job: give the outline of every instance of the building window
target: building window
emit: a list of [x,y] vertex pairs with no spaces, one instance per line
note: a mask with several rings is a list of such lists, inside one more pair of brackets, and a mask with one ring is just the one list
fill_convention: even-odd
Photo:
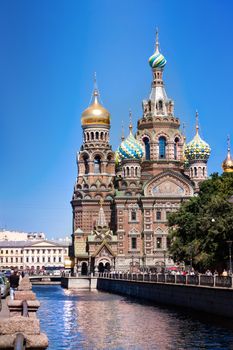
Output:
[[165,159],[166,157],[166,138],[162,136],[162,137],[159,138],[159,158],[161,159]]
[[162,245],[162,239],[163,238],[159,237],[157,239],[156,245],[157,243],[157,249],[161,249]]
[[88,156],[85,156],[83,160],[84,160],[85,174],[88,174],[89,172],[89,171]]
[[156,214],[156,220],[160,221],[161,219],[161,211],[157,211]]
[[136,237],[132,237],[131,240],[131,247],[132,249],[136,249],[137,247],[137,238]]
[[1,254],[3,254],[3,250],[1,250]]
[[55,258],[54,256],[53,261],[56,262],[56,257]]
[[178,158],[178,148],[179,138],[175,138],[174,143],[174,159],[177,160]]
[[6,254],[8,254],[8,250],[6,250]]
[[45,249],[42,250],[43,254],[45,254]]
[[13,262],[13,258],[11,258],[11,262]]
[[34,262],[34,257],[31,258],[32,262]]
[[16,256],[16,263],[18,263],[18,258]]
[[26,258],[26,262],[28,263],[29,262],[29,258],[27,256]]
[[13,250],[11,250],[11,254],[13,254]]
[[96,156],[94,159],[94,173],[96,174],[101,173],[101,160],[100,156]]
[[148,137],[144,137],[143,140],[145,147],[145,158],[146,160],[150,160],[150,142]]
[[45,262],[45,257],[43,257],[42,260],[42,262]]
[[131,219],[132,221],[136,221],[137,217],[136,213],[136,209],[132,209],[131,214]]
[[59,262],[61,262],[61,257],[59,257]]
[[39,257],[37,257],[37,262],[39,262]]

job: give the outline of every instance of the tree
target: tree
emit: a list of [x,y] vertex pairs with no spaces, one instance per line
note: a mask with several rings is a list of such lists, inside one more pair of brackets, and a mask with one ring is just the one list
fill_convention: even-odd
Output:
[[229,240],[233,240],[233,204],[229,202],[229,198],[233,195],[233,173],[225,173],[220,176],[215,172],[210,178],[202,183],[198,195],[183,203],[178,211],[169,215],[168,221],[169,229],[169,238],[171,243],[169,251],[175,261],[185,261],[187,265],[193,263],[193,266],[201,271],[205,269],[220,270],[228,266],[229,258],[229,252],[227,242]]

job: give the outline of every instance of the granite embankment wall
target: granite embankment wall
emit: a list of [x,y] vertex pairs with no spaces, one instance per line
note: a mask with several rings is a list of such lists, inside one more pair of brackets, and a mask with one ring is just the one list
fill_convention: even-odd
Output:
[[154,302],[159,304],[163,304],[190,308],[197,311],[205,312],[221,316],[233,318],[233,289],[210,287],[183,285],[179,285],[160,283],[136,281],[118,280],[112,279],[98,278],[97,283],[97,289],[103,291],[124,295]]

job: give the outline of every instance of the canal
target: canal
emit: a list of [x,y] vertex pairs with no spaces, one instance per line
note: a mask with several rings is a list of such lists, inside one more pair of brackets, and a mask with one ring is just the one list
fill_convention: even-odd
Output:
[[78,349],[93,350],[125,350],[166,350],[176,349],[181,350],[186,349],[190,350],[197,349],[233,349],[233,328],[230,322],[224,322],[218,319],[213,319],[213,316],[202,318],[198,315],[192,314],[185,311],[142,303],[122,296],[95,291],[74,291],[63,289],[59,286],[33,286],[33,290],[42,304],[37,314],[41,321],[41,329],[49,336],[49,350],[74,350]]

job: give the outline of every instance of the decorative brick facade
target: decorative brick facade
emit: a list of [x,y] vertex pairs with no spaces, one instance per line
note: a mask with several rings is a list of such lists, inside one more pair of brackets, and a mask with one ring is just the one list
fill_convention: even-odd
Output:
[[[131,122],[129,135],[126,139],[122,138],[122,143],[117,151],[113,152],[109,143],[110,114],[99,102],[97,88],[94,89],[92,104],[82,114],[83,143],[77,156],[78,174],[71,203],[73,210],[73,256],[76,269],[84,273],[113,268],[119,270],[155,269],[174,264],[167,254],[168,242],[167,237],[168,233],[167,220],[169,213],[177,210],[181,202],[193,196],[198,189],[198,181],[207,177],[206,164],[208,158],[199,160],[205,168],[200,179],[194,182],[191,172],[184,155],[185,138],[180,129],[180,120],[174,114],[174,102],[167,97],[163,81],[163,71],[166,61],[159,51],[157,37],[155,54],[149,58],[153,76],[150,97],[142,102],[143,112],[142,118],[138,120],[136,133],[133,137]],[[105,217],[105,224],[98,224],[100,213],[103,209]],[[106,236],[106,232],[112,233]]]

